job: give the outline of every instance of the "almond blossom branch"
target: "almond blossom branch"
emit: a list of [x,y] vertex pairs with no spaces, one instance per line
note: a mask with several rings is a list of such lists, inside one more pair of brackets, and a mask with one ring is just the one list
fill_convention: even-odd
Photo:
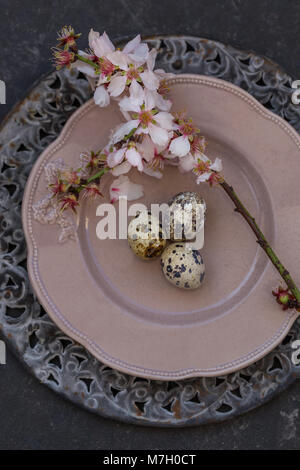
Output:
[[[285,282],[289,291],[293,294],[293,299],[288,295],[288,291],[281,289],[273,293],[279,302],[284,306],[300,310],[300,291],[297,286],[291,275],[279,259],[256,222],[255,218],[250,213],[246,208],[238,197],[232,186],[230,186],[225,180],[219,183],[235,205],[235,211],[239,213],[246,221],[254,233],[257,239],[257,242],[264,251]],[[280,296],[283,292],[284,294]]]
[[70,169],[62,175],[57,175],[57,179],[51,186],[51,192],[62,202],[62,210],[69,208],[75,212],[79,202],[79,195],[82,191],[84,196],[95,197],[101,195],[97,185],[104,174],[108,172],[117,177],[110,186],[111,203],[124,196],[129,200],[137,199],[143,195],[143,186],[131,182],[126,174],[133,168],[150,176],[160,178],[165,165],[176,165],[181,172],[193,172],[197,184],[207,182],[211,186],[220,185],[235,205],[235,210],[241,214],[256,236],[257,241],[279,273],[286,284],[286,290],[281,287],[272,293],[283,308],[295,308],[300,311],[300,291],[285,266],[282,264],[252,216],[242,203],[233,189],[222,177],[222,161],[217,157],[214,162],[205,154],[207,142],[191,119],[185,117],[184,113],[170,113],[172,103],[168,98],[170,74],[154,69],[157,50],[149,50],[148,45],[142,42],[139,34],[121,49],[116,49],[106,33],[100,34],[91,29],[88,39],[89,47],[87,52],[79,50],[76,42],[80,35],[75,33],[73,27],[64,27],[59,34],[57,46],[54,50],[54,61],[57,68],[75,68],[86,75],[93,88],[95,104],[104,107],[109,105],[111,99],[117,100],[120,109],[126,121],[113,129],[107,145],[100,151],[81,156],[81,167],[75,171]]

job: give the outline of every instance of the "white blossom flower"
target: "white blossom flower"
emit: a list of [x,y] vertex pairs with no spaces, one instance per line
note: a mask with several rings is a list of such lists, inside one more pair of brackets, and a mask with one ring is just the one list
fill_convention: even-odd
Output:
[[113,143],[115,143],[122,139],[127,134],[134,129],[136,134],[149,134],[153,142],[158,145],[166,145],[170,139],[169,131],[174,129],[174,124],[173,117],[170,113],[162,111],[157,113],[154,107],[155,104],[152,93],[147,90],[143,90],[140,85],[136,84],[130,96],[125,98],[119,103],[123,111],[134,112],[133,116],[134,118],[126,123],[120,128],[116,132],[113,137]]
[[143,83],[146,88],[153,91],[158,89],[160,80],[153,70],[154,68],[157,53],[156,49],[152,49],[149,53],[148,55],[147,62],[147,68],[145,71],[140,74],[140,79],[141,77]]
[[[109,94],[106,88],[102,84],[106,82],[108,77],[114,72],[115,66],[105,57],[109,54],[115,51],[115,47],[105,32],[101,35],[91,29],[89,35],[89,45],[96,58],[101,59],[101,64],[99,61],[98,66],[100,63],[100,76],[98,80],[98,86],[95,91],[94,98],[95,103],[101,107],[105,107],[110,103],[110,99]],[[82,62],[83,65],[78,66],[77,68],[84,73],[92,77],[98,76],[95,73],[95,68],[92,73],[93,66],[89,65]],[[81,52],[84,57],[89,57],[89,55]]]
[[112,133],[111,140],[110,142],[112,145],[117,143],[124,139],[124,137],[128,135],[131,132],[138,127],[140,121],[136,120],[131,120],[127,122],[116,127],[116,128]]
[[89,46],[94,53],[98,58],[106,57],[109,53],[111,53],[115,50],[115,46],[113,44],[110,40],[108,36],[105,31],[101,36],[100,36],[99,32],[95,32],[92,28],[89,33],[89,37],[88,38],[89,42]]
[[[165,165],[176,165],[181,172],[192,171],[196,177],[196,183],[207,182],[211,185],[224,183],[221,158],[216,158],[213,163],[205,154],[206,141],[190,119],[185,118],[184,113],[170,114],[171,102],[167,97],[170,90],[170,85],[167,79],[171,76],[160,69],[154,69],[157,53],[156,48],[149,51],[148,44],[142,43],[140,35],[128,42],[122,50],[117,50],[105,32],[101,35],[91,28],[89,35],[89,50],[85,52],[77,49],[76,39],[81,35],[75,33],[72,27],[64,27],[60,34],[58,46],[54,50],[54,58],[57,68],[72,67],[85,74],[94,92],[94,102],[101,107],[109,105],[111,98],[115,98],[126,121],[112,130],[107,145],[100,151],[80,154],[80,168],[73,169],[58,161],[55,168],[49,164],[46,168],[46,177],[49,184],[50,195],[40,203],[35,211],[35,218],[52,222],[56,216],[56,211],[69,208],[76,212],[76,208],[79,204],[79,194],[82,190],[82,196],[99,196],[98,181],[107,171],[116,178],[111,184],[109,190],[112,203],[125,196],[129,201],[143,197],[143,186],[131,182],[126,174],[133,168],[152,177],[162,178]],[[61,207],[53,207],[53,200],[61,202]]]
[[163,111],[169,111],[172,104],[170,100],[165,99],[156,91],[148,90],[144,90],[142,86],[135,79],[131,85],[129,89],[130,93],[129,97],[125,97],[120,101],[119,106],[122,112],[125,113],[129,111],[129,110],[138,109],[138,107],[142,105],[145,98],[145,94],[147,95],[148,103],[150,100],[154,108],[159,109]]
[[150,166],[144,166],[143,173],[147,174],[149,176],[157,178],[157,179],[161,179],[163,176],[163,172],[160,170],[155,169]]
[[104,85],[101,85],[97,87],[94,94],[94,100],[95,104],[101,106],[99,107],[104,107],[108,106],[110,102],[110,98],[109,94],[106,89]]
[[[130,57],[123,52],[125,51],[116,51],[107,57],[114,65],[118,67],[121,71],[111,78],[108,90],[111,96],[116,97],[124,92],[126,85],[136,84],[137,81],[142,81],[145,88],[155,92],[159,86],[159,79],[152,70],[148,70],[140,71],[142,70],[139,64],[135,64],[130,61]],[[152,68],[152,60],[147,60],[147,64],[149,63]],[[149,55],[151,58],[153,54],[151,56],[152,50]]]
[[210,169],[216,172],[221,172],[223,169],[222,161],[221,159],[217,157],[218,158],[216,158],[214,163],[210,165]]
[[[141,43],[140,34],[124,47],[123,51],[115,51],[107,55],[107,59],[122,71],[111,78],[108,90],[111,95],[115,97],[123,93],[126,86],[137,81],[142,81],[144,87],[154,92],[158,89],[160,82],[160,76],[153,71],[157,51],[153,48],[149,53],[148,46],[145,44]],[[168,104],[164,104],[164,109],[167,109]],[[146,61],[147,68],[141,66],[145,64]],[[155,99],[160,102],[159,96]]]
[[108,88],[109,93],[112,97],[116,97],[123,93],[125,89],[127,80],[127,76],[125,75],[115,75],[115,76],[111,78]]
[[138,34],[135,38],[128,42],[126,46],[124,47],[123,52],[128,55],[131,60],[132,61],[141,65],[145,63],[148,57],[149,51],[148,45],[146,43],[142,43],[140,34]]
[[170,111],[172,104],[171,100],[165,99],[161,94],[156,91],[152,91],[151,94],[152,94],[155,105],[155,108],[159,109],[163,111]]
[[190,153],[188,153],[188,154],[184,156],[179,158],[178,163],[179,170],[182,172],[187,172],[191,171],[195,167],[197,163],[197,159]]
[[138,199],[144,195],[143,186],[135,183],[132,183],[127,176],[121,175],[115,180],[111,184],[109,189],[110,193],[111,203],[115,202],[121,197],[126,197],[130,201]]
[[127,85],[131,87],[137,84],[137,80],[140,80],[140,72],[137,67],[131,64],[124,66],[124,67],[122,72],[118,72],[111,78],[109,83],[108,90],[111,96],[114,97],[120,96],[124,91]]
[[[79,50],[80,55],[95,63],[97,67],[78,60],[72,66],[85,73],[93,86],[97,86],[94,93],[95,103],[100,106],[107,106],[110,102],[110,97],[116,98],[119,102],[119,107],[127,122],[118,126],[112,133],[108,146],[107,161],[111,174],[118,177],[110,187],[110,194],[113,202],[123,196],[131,200],[137,199],[143,195],[143,186],[132,183],[126,175],[134,166],[145,174],[161,179],[165,164],[178,165],[180,172],[192,171],[197,177],[197,183],[206,181],[210,184],[222,181],[222,163],[219,157],[213,163],[204,153],[206,144],[204,137],[199,135],[199,130],[193,124],[191,119],[187,119],[181,114],[173,115],[169,113],[172,103],[166,98],[169,88],[166,78],[174,74],[167,74],[162,70],[154,70],[157,51],[153,49],[149,51],[148,45],[141,42],[140,34],[128,42],[122,50],[117,50],[105,32],[101,35],[91,29],[89,35],[90,54]],[[123,141],[122,147],[116,149],[114,145]],[[137,139],[131,139],[133,135],[141,136]],[[130,91],[124,96],[126,90]]]
[[158,178],[162,178],[162,171],[164,167],[165,161],[166,159],[164,155],[167,145],[155,145],[149,135],[145,135],[142,142],[137,144],[138,150],[144,161],[144,165],[143,172],[150,176]]
[[113,174],[113,176],[120,176],[120,175],[128,173],[131,170],[132,166],[129,162],[129,161],[126,160],[116,166],[111,170],[111,174]]
[[183,119],[179,119],[179,123],[177,126],[177,131],[182,135],[176,137],[172,140],[169,148],[171,153],[179,157],[183,157],[189,153],[191,149],[191,142],[196,134],[200,131],[193,125],[192,120]]
[[205,155],[203,153],[200,158],[198,158],[194,167],[193,171],[197,176],[196,182],[198,184],[202,182],[209,181],[212,183],[219,178],[219,174],[222,170],[222,162],[220,158],[216,158],[214,163]]
[[107,159],[107,163],[110,168],[113,168],[122,163],[125,158],[133,167],[137,167],[139,171],[142,171],[143,169],[142,157],[134,145],[130,144],[130,145],[125,146],[118,150],[109,154]]
[[182,135],[182,136],[177,137],[171,141],[169,149],[171,153],[179,157],[182,157],[186,155],[190,150],[190,144],[189,140],[187,136]]
[[[99,58],[102,62],[98,62],[100,69],[100,74],[97,75],[93,66],[79,60],[75,64],[76,68],[84,73],[88,76],[94,78],[98,77],[98,84],[97,93],[94,98],[96,104],[102,107],[108,105],[110,101],[110,96],[115,98],[119,96],[123,93],[127,86],[134,88],[138,80],[142,82],[144,87],[152,92],[154,105],[159,109],[163,111],[169,111],[171,104],[170,100],[165,100],[157,91],[160,84],[161,71],[157,72],[153,71],[157,52],[154,48],[149,52],[147,44],[143,44],[139,35],[128,43],[122,50],[116,50],[105,32],[101,37],[98,32],[90,30],[89,37],[89,44],[91,49],[95,56],[90,55],[81,51],[83,56],[92,60]],[[107,88],[102,87],[103,84],[108,84]],[[146,62],[146,68],[142,67]],[[96,84],[92,83],[93,87]]]
[[107,54],[106,56],[108,60],[123,70],[125,70],[124,66],[125,68],[130,63],[137,65],[143,65],[147,60],[149,52],[149,49],[147,44],[141,42],[141,38],[139,34],[137,36],[126,44],[122,51],[113,51]]

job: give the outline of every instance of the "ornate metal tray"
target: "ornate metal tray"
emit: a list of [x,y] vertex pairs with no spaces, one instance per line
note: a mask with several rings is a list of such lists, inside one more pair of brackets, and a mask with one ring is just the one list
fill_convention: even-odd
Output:
[[[51,73],[39,82],[24,101],[15,108],[2,125],[0,132],[1,163],[0,184],[0,240],[1,244],[0,299],[0,327],[7,342],[18,356],[40,381],[75,403],[101,415],[132,423],[159,426],[184,426],[221,421],[243,413],[264,403],[283,390],[300,375],[300,368],[291,362],[292,342],[300,337],[300,320],[296,322],[283,342],[272,352],[255,364],[238,372],[218,378],[200,378],[174,382],[163,382],[132,377],[105,366],[90,355],[85,349],[63,334],[50,319],[39,304],[30,286],[26,269],[26,249],[21,222],[21,208],[23,189],[32,166],[42,150],[54,140],[73,111],[91,97],[87,81],[79,73],[64,71]],[[158,65],[168,71],[184,73],[199,73],[225,79],[245,89],[269,109],[286,119],[296,130],[300,131],[300,108],[291,103],[291,78],[272,62],[249,52],[243,52],[217,42],[193,37],[168,37],[153,37],[147,41],[159,50]]]

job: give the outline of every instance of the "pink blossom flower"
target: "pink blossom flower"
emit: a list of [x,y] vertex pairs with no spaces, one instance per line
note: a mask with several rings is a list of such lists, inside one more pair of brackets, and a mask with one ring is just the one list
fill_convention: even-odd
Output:
[[87,59],[95,64],[95,66],[89,64],[83,61],[78,59],[72,66],[76,68],[81,72],[85,74],[89,77],[98,78],[97,82],[97,86],[105,83],[110,80],[111,75],[115,72],[116,68],[107,58],[100,58],[96,56],[92,53],[88,53],[80,50],[78,53],[80,56]]
[[99,168],[103,168],[106,164],[107,156],[108,153],[104,148],[101,153],[99,150],[98,152],[90,151],[82,152],[79,159],[80,165],[81,166],[80,171],[80,175],[87,175],[92,171]]
[[52,193],[56,196],[66,192],[66,185],[58,176],[55,181],[51,184],[49,184],[49,187]]
[[288,308],[293,307],[293,305],[296,299],[289,289],[285,289],[280,286],[274,291],[272,291],[273,296],[275,297],[278,304],[281,305],[283,310],[287,310]]
[[115,71],[116,69],[115,65],[111,63],[108,59],[104,57],[105,58],[100,59],[100,77],[99,84],[102,83],[106,82],[112,75]]
[[63,180],[70,185],[78,185],[80,182],[80,177],[78,172],[74,170],[70,169],[63,171],[61,176]]
[[[157,91],[161,96],[166,97],[170,92],[170,88],[168,84],[166,79],[164,78],[163,77],[160,81],[159,87]],[[172,73],[171,75],[173,75]]]
[[103,195],[98,188],[98,186],[94,183],[92,183],[84,187],[81,192],[84,199],[89,199],[93,200],[100,196],[104,196]]
[[68,194],[70,195],[66,195],[62,200],[61,209],[62,213],[65,210],[70,208],[75,214],[76,212],[76,207],[79,206],[79,203],[75,195],[73,194]]
[[194,135],[192,140],[190,143],[190,151],[192,154],[192,155],[196,156],[200,154],[203,154],[205,151],[207,144],[206,140],[204,136]]
[[58,34],[58,47],[64,47],[65,49],[69,49],[68,48],[76,45],[76,39],[78,39],[81,35],[81,33],[77,34],[76,35],[73,27],[69,26],[64,26]]
[[59,70],[64,67],[70,68],[73,63],[75,62],[76,58],[75,53],[71,51],[66,50],[54,49],[53,56],[53,60],[57,70]]
[[144,195],[143,189],[142,185],[137,184],[131,182],[127,176],[121,174],[117,179],[113,181],[110,187],[110,197],[112,203],[117,201],[121,197],[126,197],[129,201],[133,200],[138,199]]

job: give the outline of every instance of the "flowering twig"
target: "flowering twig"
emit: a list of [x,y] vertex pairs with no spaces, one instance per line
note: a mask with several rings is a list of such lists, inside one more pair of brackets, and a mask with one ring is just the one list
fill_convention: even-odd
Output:
[[[283,306],[300,309],[300,291],[296,285],[291,275],[279,259],[256,222],[255,218],[250,213],[243,204],[232,187],[224,180],[219,183],[235,205],[235,211],[239,213],[246,221],[256,236],[257,242],[269,258],[286,284],[292,296],[289,296],[287,291],[280,288],[274,294]],[[278,292],[280,295],[283,291],[286,296],[278,296]]]
[[104,168],[93,175],[87,179],[88,184],[89,183],[99,178],[109,171],[111,169],[108,167],[106,167]]

